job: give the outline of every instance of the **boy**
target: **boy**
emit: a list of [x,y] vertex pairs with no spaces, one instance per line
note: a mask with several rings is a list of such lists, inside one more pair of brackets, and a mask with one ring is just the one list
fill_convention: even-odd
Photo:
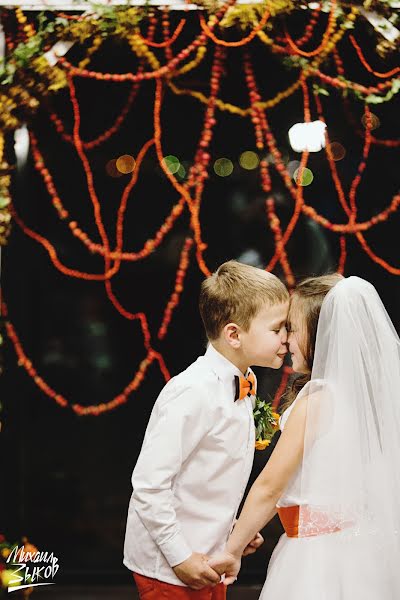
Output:
[[124,563],[133,573],[141,597],[148,600],[173,599],[223,600],[227,591],[218,574],[206,564],[208,557],[222,549],[232,528],[252,468],[255,441],[253,403],[256,392],[256,379],[249,365],[281,368],[286,351],[286,322],[289,296],[285,287],[277,277],[263,270],[230,260],[220,266],[214,274],[203,282],[200,295],[200,312],[209,342],[206,353],[180,374],[170,380],[161,392],[153,408],[140,455],[132,476],[133,491],[129,507],[124,552]]

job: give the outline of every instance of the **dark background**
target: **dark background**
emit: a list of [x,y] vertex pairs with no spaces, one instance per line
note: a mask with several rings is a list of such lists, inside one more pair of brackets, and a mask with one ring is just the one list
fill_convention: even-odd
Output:
[[[61,565],[57,580],[72,583],[128,583],[130,573],[121,565],[126,516],[131,490],[130,477],[137,458],[152,406],[165,381],[154,363],[138,391],[131,395],[127,404],[100,417],[79,417],[45,397],[17,363],[13,347],[8,340],[3,347],[4,372],[1,380],[2,416],[2,530],[11,541],[25,534],[40,549],[55,552]],[[53,267],[46,252],[15,225],[3,257],[3,291],[10,315],[28,356],[44,379],[73,403],[94,404],[108,401],[125,387],[145,354],[139,322],[128,322],[119,315],[106,297],[103,284],[66,278]],[[256,150],[251,121],[217,111],[217,124],[211,148],[213,160],[224,155],[235,163],[232,176],[219,179],[212,170],[205,190],[201,214],[204,241],[209,245],[205,255],[210,270],[231,257],[265,266],[275,249],[267,221],[257,171],[244,171],[237,160],[243,150]],[[206,349],[197,306],[199,287],[203,277],[192,257],[180,305],[175,312],[166,339],[159,343],[156,336],[166,302],[173,288],[181,247],[189,231],[187,215],[182,217],[157,251],[139,263],[124,263],[114,282],[115,293],[128,310],[147,313],[155,349],[160,350],[172,375],[179,373]],[[88,152],[102,209],[103,220],[111,236],[121,192],[129,176],[113,179],[104,172],[107,161],[125,153],[136,155],[143,143],[152,136],[153,82],[145,82],[120,132],[97,150]],[[57,217],[41,180],[31,162],[14,177],[13,192],[16,209],[28,225],[52,241],[66,266],[100,273],[103,260],[88,253]],[[62,141],[51,125],[45,103],[31,125],[64,205],[92,239],[99,242],[83,172],[74,148]],[[163,221],[178,197],[162,173],[152,149],[145,160],[141,177],[128,203],[124,249],[138,250]],[[338,237],[302,216],[287,249],[297,278],[336,269],[339,253]],[[164,155],[172,154],[191,164],[205,107],[190,97],[176,97],[167,89],[162,115]],[[387,206],[398,189],[399,150],[373,146],[358,194],[359,220],[366,220]],[[78,80],[76,85],[82,113],[81,139],[91,139],[113,123],[128,95],[129,85]],[[322,97],[331,140],[343,143],[347,156],[336,165],[347,192],[362,155],[362,141],[347,118],[341,96],[331,88],[329,97]],[[367,258],[355,238],[348,236],[349,257],[344,274],[364,276],[376,286],[398,330],[400,281]],[[315,181],[305,191],[305,199],[333,222],[346,222],[332,183],[325,156],[323,152],[312,155],[309,163]],[[251,51],[263,98],[270,98],[298,78],[297,70],[289,70],[265,47],[254,41]],[[303,120],[302,95],[298,92],[268,113],[278,145],[288,161],[300,158],[289,146],[287,132],[291,125]],[[365,235],[374,250],[392,264],[399,266],[399,216],[395,215]],[[92,61],[92,69],[116,72],[135,71],[137,65],[126,45],[107,42]],[[248,104],[239,50],[230,50],[220,97],[243,106]],[[266,563],[282,529],[275,520],[266,528],[266,543],[256,556],[244,560],[241,582],[259,582],[264,580]],[[371,108],[381,121],[376,137],[395,138],[399,135],[399,99]],[[374,81],[361,67],[347,41],[340,45],[349,79],[371,85]],[[356,33],[372,63],[382,70],[391,68],[393,60],[381,61],[374,51],[375,37],[366,24],[357,26]],[[292,215],[293,203],[274,171],[273,190],[283,227]],[[178,83],[208,93],[210,59]],[[63,118],[68,132],[72,131],[72,111],[66,90],[53,99],[52,108]],[[279,373],[257,369],[261,395],[273,395],[280,380]],[[308,16],[302,11],[289,19],[292,35],[301,36]],[[252,481],[268,459],[271,450],[256,453]],[[197,17],[192,13],[182,39],[188,42],[198,28]],[[350,98],[351,112],[360,123],[362,103]],[[68,58],[75,62],[84,54],[75,47]],[[329,64],[325,71],[335,73]]]

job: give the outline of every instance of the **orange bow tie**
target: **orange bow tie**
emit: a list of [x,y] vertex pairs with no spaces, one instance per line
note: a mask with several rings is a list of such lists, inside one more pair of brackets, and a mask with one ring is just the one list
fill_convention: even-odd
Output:
[[248,377],[243,377],[235,376],[235,403],[237,400],[241,400],[248,396],[256,395],[256,384],[255,377],[253,373],[249,373]]

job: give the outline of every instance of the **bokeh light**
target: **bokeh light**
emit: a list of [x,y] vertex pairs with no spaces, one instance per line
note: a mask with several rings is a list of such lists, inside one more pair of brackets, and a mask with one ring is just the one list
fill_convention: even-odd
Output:
[[303,186],[303,187],[307,186],[311,184],[314,178],[314,176],[312,172],[309,168],[305,167],[302,171],[302,174],[301,181],[298,181],[298,177],[300,174],[300,168],[296,169],[293,175],[293,178],[297,184]]
[[245,151],[240,155],[239,159],[239,163],[241,167],[247,170],[252,170],[256,169],[259,164],[259,157],[255,152],[251,151]]
[[214,170],[217,175],[221,177],[225,177],[231,175],[234,169],[233,164],[231,160],[227,158],[220,158],[215,161],[214,166]]
[[123,174],[127,174],[133,172],[136,163],[134,158],[130,155],[126,154],[121,156],[117,159],[115,164],[118,171]]
[[[281,156],[281,160],[286,166],[289,162],[290,158],[289,153],[286,149],[287,148],[278,148],[280,152]],[[275,162],[275,158],[274,161],[272,162]]]
[[[373,130],[377,129],[380,125],[380,120],[378,116],[371,112],[370,115],[371,126],[371,130]],[[367,128],[367,115],[366,117],[365,113],[361,119],[362,125],[363,123],[364,128]]]
[[287,165],[287,169],[291,177],[293,177],[296,170],[297,169],[299,168],[300,164],[301,163],[297,160],[292,160],[294,161],[290,161]]
[[182,163],[181,165],[180,163],[179,169],[177,171],[177,175],[178,175],[180,179],[184,179],[186,175],[186,170]]
[[346,154],[346,150],[342,144],[338,142],[333,142],[329,144],[329,149],[331,153],[333,160],[336,161],[342,160]]
[[110,177],[117,178],[122,176],[122,174],[117,168],[116,163],[116,159],[112,159],[107,162],[107,163],[105,168],[106,172]]
[[326,144],[326,137],[325,133],[326,127],[326,122],[319,120],[315,120],[317,121],[296,123],[290,127],[288,133],[290,145],[295,152],[302,152],[306,151],[313,152],[319,152]]
[[163,160],[164,166],[168,169],[171,174],[176,174],[179,170],[181,165],[179,160],[176,156],[172,155],[168,155],[163,158]]

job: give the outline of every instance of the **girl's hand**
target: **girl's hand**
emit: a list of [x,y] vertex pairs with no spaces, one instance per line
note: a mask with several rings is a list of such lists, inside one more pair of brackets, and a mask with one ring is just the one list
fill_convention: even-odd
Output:
[[264,539],[262,535],[259,533],[257,533],[253,540],[248,544],[243,552],[243,556],[247,556],[256,552],[259,547],[264,543]]
[[208,565],[214,570],[221,575],[225,574],[224,584],[227,586],[235,582],[241,566],[241,558],[234,555],[226,551],[224,551],[211,557],[208,561]]
[[[243,552],[242,556],[244,557],[249,555],[255,553],[260,546],[264,543],[264,539],[262,535],[258,532],[253,539],[246,547]],[[234,524],[232,530],[233,531],[238,520],[239,519],[235,519]]]

